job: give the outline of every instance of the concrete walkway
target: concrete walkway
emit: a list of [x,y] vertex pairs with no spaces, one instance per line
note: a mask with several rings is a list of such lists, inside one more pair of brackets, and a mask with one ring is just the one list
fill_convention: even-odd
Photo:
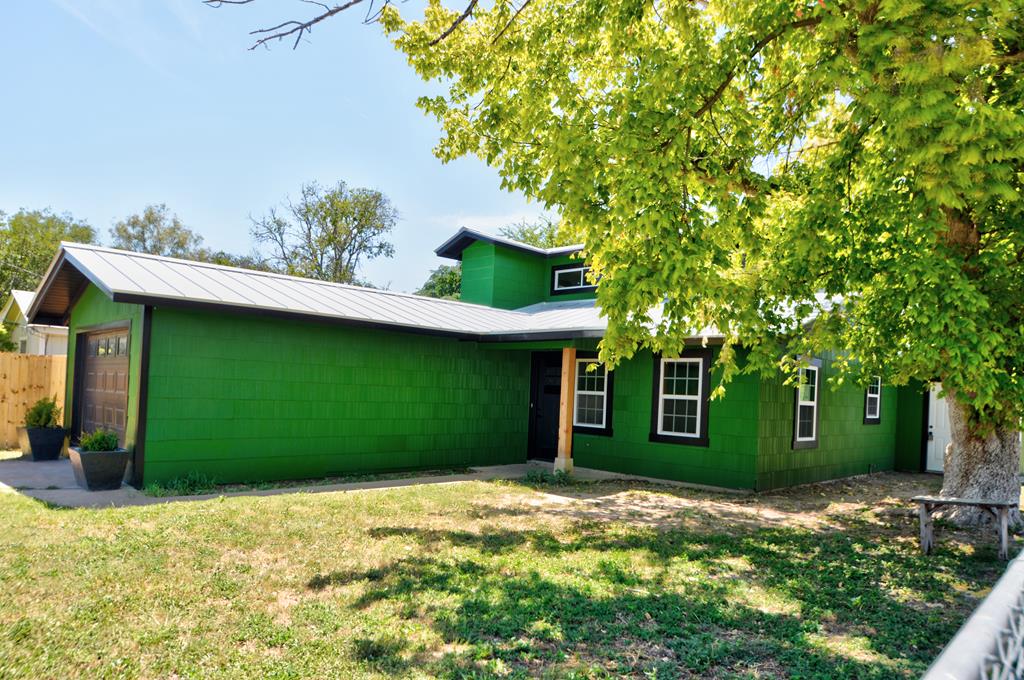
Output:
[[[523,478],[531,470],[551,470],[551,464],[540,462],[472,468],[470,473],[411,477],[336,484],[321,484],[183,496],[153,497],[127,485],[113,491],[87,491],[76,484],[70,463],[66,458],[56,461],[34,461],[24,458],[0,460],[0,492],[19,493],[57,506],[73,508],[94,508],[135,506],[174,502],[208,500],[223,497],[248,496],[270,496],[282,494],[344,492],[393,488],[429,484],[447,484],[467,481],[514,480]],[[573,476],[579,480],[642,479],[607,472],[577,468]]]

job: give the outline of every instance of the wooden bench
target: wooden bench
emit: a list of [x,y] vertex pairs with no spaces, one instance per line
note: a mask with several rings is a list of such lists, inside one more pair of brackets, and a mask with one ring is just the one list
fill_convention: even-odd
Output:
[[962,506],[977,507],[985,510],[992,514],[997,521],[1000,542],[999,555],[1000,559],[1008,559],[1008,537],[1009,513],[1012,508],[1016,508],[1018,504],[1012,501],[996,501],[990,500],[935,496],[916,496],[912,500],[918,504],[918,511],[920,522],[920,539],[921,549],[924,554],[929,554],[934,546],[934,534],[932,513],[945,506]]

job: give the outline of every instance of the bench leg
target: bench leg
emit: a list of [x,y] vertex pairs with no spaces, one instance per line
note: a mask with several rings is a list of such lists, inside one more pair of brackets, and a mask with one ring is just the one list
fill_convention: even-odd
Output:
[[925,503],[920,503],[919,508],[920,532],[920,545],[922,553],[926,555],[930,553],[933,547],[934,541],[932,517]]
[[1008,508],[1001,506],[998,510],[998,525],[1000,545],[999,552],[999,558],[1004,560],[1008,559]]

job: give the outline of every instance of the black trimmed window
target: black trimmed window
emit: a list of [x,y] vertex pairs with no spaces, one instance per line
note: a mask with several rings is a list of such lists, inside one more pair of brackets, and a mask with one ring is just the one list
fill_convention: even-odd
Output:
[[821,360],[811,359],[808,366],[799,368],[798,383],[795,389],[795,399],[793,449],[817,448],[819,439],[819,415]]
[[864,424],[880,424],[881,420],[881,376],[873,376],[865,391],[865,399]]
[[583,264],[566,264],[552,267],[551,295],[590,291],[596,289],[595,285],[588,282],[587,277],[590,267]]
[[652,417],[650,441],[700,446],[708,446],[708,415],[711,349],[685,350],[679,357],[667,358],[655,354],[652,399]]
[[608,372],[604,364],[597,361],[597,355],[578,355],[576,359],[574,404],[573,409],[573,429],[575,433],[611,436],[612,396],[612,374]]

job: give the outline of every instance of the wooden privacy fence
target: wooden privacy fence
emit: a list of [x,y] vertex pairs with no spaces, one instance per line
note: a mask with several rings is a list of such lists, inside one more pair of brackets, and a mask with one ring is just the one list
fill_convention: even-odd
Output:
[[17,354],[2,352],[0,356],[0,449],[12,449],[18,447],[17,427],[22,426],[26,410],[39,399],[48,396],[56,396],[58,404],[63,408],[65,399],[65,389],[67,356],[46,356]]

